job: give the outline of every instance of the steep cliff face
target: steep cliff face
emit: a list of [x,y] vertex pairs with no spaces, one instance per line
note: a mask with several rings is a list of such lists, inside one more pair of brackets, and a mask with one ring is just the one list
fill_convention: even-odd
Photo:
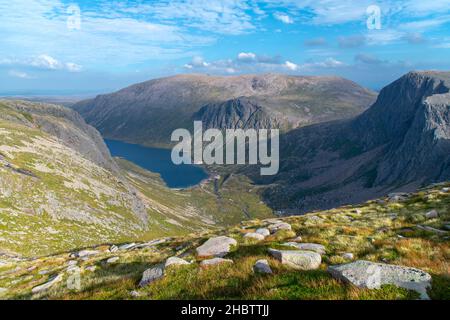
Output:
[[256,181],[264,183],[277,183],[276,187],[269,188],[265,194],[274,207],[297,210],[301,212],[321,208],[327,208],[342,204],[359,202],[394,191],[411,190],[425,184],[450,179],[450,94],[450,73],[440,72],[411,72],[382,90],[376,103],[367,111],[355,119],[321,124],[295,130],[284,137],[281,143],[281,158],[280,173],[269,180],[255,177]]
[[117,139],[140,144],[166,146],[170,144],[170,135],[175,128],[192,128],[192,119],[199,110],[207,105],[219,106],[241,97],[246,97],[264,109],[268,116],[275,119],[291,128],[324,121],[351,117],[364,111],[374,100],[376,95],[352,82],[338,77],[301,77],[271,74],[224,77],[201,75],[183,75],[153,80],[134,85],[111,94],[98,96],[94,99],[79,102],[73,106],[88,122],[99,130],[104,137]]
[[247,129],[252,128],[257,129],[264,128],[268,129],[275,128],[279,128],[283,125],[288,126],[288,123],[284,123],[275,117],[270,115],[261,105],[249,98],[242,97],[215,104],[209,104],[203,107],[197,112],[194,115],[193,120],[202,121],[204,128],[237,129]]

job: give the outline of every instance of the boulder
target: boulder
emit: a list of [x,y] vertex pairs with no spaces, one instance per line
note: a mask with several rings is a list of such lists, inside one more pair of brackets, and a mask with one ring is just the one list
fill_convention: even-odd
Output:
[[233,261],[229,259],[218,258],[214,258],[212,259],[204,260],[200,262],[200,266],[203,267],[207,267],[221,264],[228,263],[234,263]]
[[303,243],[291,242],[287,242],[289,243],[285,243],[282,245],[287,246],[294,247],[300,250],[312,251],[316,252],[320,254],[324,254],[327,252],[326,251],[324,246],[320,244],[310,243]]
[[321,262],[321,255],[317,253],[312,251],[290,250],[283,250],[269,249],[269,253],[283,264],[299,270],[311,270],[316,269],[320,266]]
[[190,263],[183,259],[176,257],[171,257],[167,259],[165,263],[165,268],[169,267],[170,266],[187,265],[191,264]]
[[446,188],[442,188],[441,191],[441,192],[446,193],[450,192],[450,188],[448,187],[444,187]]
[[264,236],[265,237],[270,235],[270,233],[269,229],[265,228],[260,228],[255,231],[255,232]]
[[155,266],[150,268],[144,271],[142,278],[139,284],[140,287],[142,287],[152,283],[153,282],[163,277],[164,275],[164,265],[157,265]]
[[210,256],[218,257],[222,257],[226,255],[226,254],[230,252],[231,246],[236,246],[238,242],[234,239],[229,237],[223,236],[215,237],[209,239],[202,245],[196,249],[197,255],[200,257],[212,257]]
[[291,230],[292,228],[290,224],[284,222],[280,222],[278,223],[272,224],[267,227],[267,228],[272,234],[280,230]]
[[88,257],[99,254],[100,252],[96,250],[81,250],[83,251],[79,251],[76,255],[77,257],[82,258]]
[[60,274],[53,277],[48,281],[45,283],[41,285],[35,286],[37,287],[32,288],[32,293],[39,293],[49,289],[50,288],[54,285],[58,283],[63,280],[63,276],[64,275]]
[[263,259],[256,261],[255,266],[254,264],[253,269],[255,273],[263,273],[272,274],[272,271],[269,264],[267,260]]
[[85,270],[90,272],[94,272],[95,271],[97,267],[95,266],[89,266],[85,267]]
[[112,257],[107,259],[106,262],[108,264],[117,263],[115,262],[119,261],[120,257],[119,257],[115,256],[117,257]]
[[374,289],[378,288],[382,285],[389,284],[410,290],[414,290],[420,294],[422,299],[428,299],[427,288],[431,287],[431,276],[427,273],[418,269],[408,267],[371,262],[369,261],[360,260],[347,264],[332,266],[328,267],[328,270],[334,278],[350,283],[358,287],[363,288]]
[[255,233],[246,233],[244,236],[244,238],[248,238],[257,240],[259,241],[264,240],[265,236],[259,233],[253,232]]
[[119,250],[129,250],[133,249],[136,245],[136,243],[131,243],[127,244],[124,244],[118,247]]
[[428,212],[425,215],[425,216],[427,219],[431,219],[438,218],[439,216],[438,212],[436,210],[432,210]]
[[354,257],[353,253],[346,253],[342,254],[342,257],[347,260],[353,260],[354,258]]

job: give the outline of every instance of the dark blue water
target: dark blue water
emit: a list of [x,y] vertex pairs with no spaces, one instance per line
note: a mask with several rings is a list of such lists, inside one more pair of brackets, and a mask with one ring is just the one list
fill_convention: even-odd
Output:
[[116,157],[120,157],[132,162],[141,167],[153,172],[159,173],[169,188],[185,188],[195,185],[199,183],[209,175],[200,167],[192,165],[174,165],[171,159],[171,150],[147,147],[113,140],[105,140],[106,143],[112,155]]

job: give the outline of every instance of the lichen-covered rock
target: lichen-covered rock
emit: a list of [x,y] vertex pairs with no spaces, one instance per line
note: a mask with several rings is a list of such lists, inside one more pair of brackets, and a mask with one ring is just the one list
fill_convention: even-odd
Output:
[[32,293],[39,293],[47,290],[53,286],[54,285],[58,283],[63,280],[63,276],[64,275],[60,274],[53,277],[48,281],[45,283],[41,285],[35,286],[37,287],[32,288]]
[[254,239],[260,241],[264,240],[265,238],[265,236],[259,233],[253,232],[255,233],[251,232],[253,233],[246,233],[244,236],[244,238]]
[[321,262],[321,255],[317,253],[312,251],[290,250],[283,250],[269,249],[269,253],[283,264],[299,270],[311,270],[316,269],[320,266]]
[[191,264],[190,263],[183,259],[176,257],[171,257],[167,259],[165,263],[165,268],[169,267],[170,266],[187,265]]
[[159,265],[152,267],[144,271],[141,281],[140,280],[139,286],[142,287],[152,283],[153,282],[163,277],[164,275],[164,265]]
[[290,230],[292,229],[291,225],[285,222],[281,222],[273,224],[272,224],[267,227],[267,229],[271,232],[269,233],[274,233],[280,230]]
[[432,210],[428,212],[425,215],[425,216],[427,219],[431,219],[438,218],[439,216],[438,212],[436,210]]
[[270,235],[270,233],[269,229],[265,228],[260,228],[255,231],[255,232],[264,236],[265,237]]
[[238,242],[234,239],[229,237],[223,236],[215,237],[209,239],[202,245],[196,249],[197,255],[200,257],[212,257],[210,256],[218,257],[222,257],[226,255],[226,254],[230,252],[231,246],[236,246]]
[[401,266],[370,262],[370,261],[360,260],[347,264],[331,266],[327,269],[334,278],[348,282],[358,287],[372,289],[378,288],[382,285],[389,284],[418,292],[421,296],[422,299],[428,299],[427,288],[431,287],[431,276],[427,273],[421,270],[413,268]]

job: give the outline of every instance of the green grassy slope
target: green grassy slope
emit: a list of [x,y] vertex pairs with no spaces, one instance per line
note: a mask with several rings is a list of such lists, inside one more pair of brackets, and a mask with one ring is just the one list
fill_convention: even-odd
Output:
[[[260,242],[254,242],[244,238],[244,234],[268,223],[264,220],[254,219],[236,226],[212,232],[169,239],[164,243],[144,249],[109,253],[106,246],[96,248],[100,253],[85,260],[79,260],[78,264],[81,268],[80,290],[71,290],[66,287],[68,254],[27,261],[4,261],[5,265],[0,268],[0,287],[5,289],[3,298],[95,299],[315,299],[417,299],[418,294],[389,285],[376,290],[360,289],[333,279],[326,271],[327,266],[346,262],[341,254],[349,252],[353,253],[355,258],[419,268],[431,274],[434,281],[428,295],[433,299],[450,299],[450,289],[449,263],[450,251],[448,227],[450,216],[450,195],[448,183],[421,190],[402,201],[391,201],[386,198],[355,206],[351,206],[280,219],[292,225],[292,231],[280,231]],[[326,248],[321,267],[313,271],[295,271],[270,258],[267,252],[267,248],[281,248],[282,243],[298,235],[302,237],[302,242],[322,243]],[[199,260],[195,255],[195,249],[212,234],[224,234],[237,239],[238,245],[226,257],[233,260],[235,264],[202,269],[198,265]],[[189,265],[168,269],[164,278],[141,289],[137,285],[144,270],[174,255],[180,255],[194,263]],[[31,288],[43,283],[56,274],[63,274],[63,281],[43,293],[31,295]],[[253,274],[252,267],[255,261],[263,258],[268,260],[274,273],[270,275]],[[426,219],[424,214],[433,209],[439,213],[438,218]],[[112,264],[105,263],[105,259],[113,256],[119,257],[118,261]],[[440,232],[420,230],[421,226],[437,228]],[[93,272],[87,270],[87,266],[97,266]],[[44,269],[49,273],[40,275]]]

